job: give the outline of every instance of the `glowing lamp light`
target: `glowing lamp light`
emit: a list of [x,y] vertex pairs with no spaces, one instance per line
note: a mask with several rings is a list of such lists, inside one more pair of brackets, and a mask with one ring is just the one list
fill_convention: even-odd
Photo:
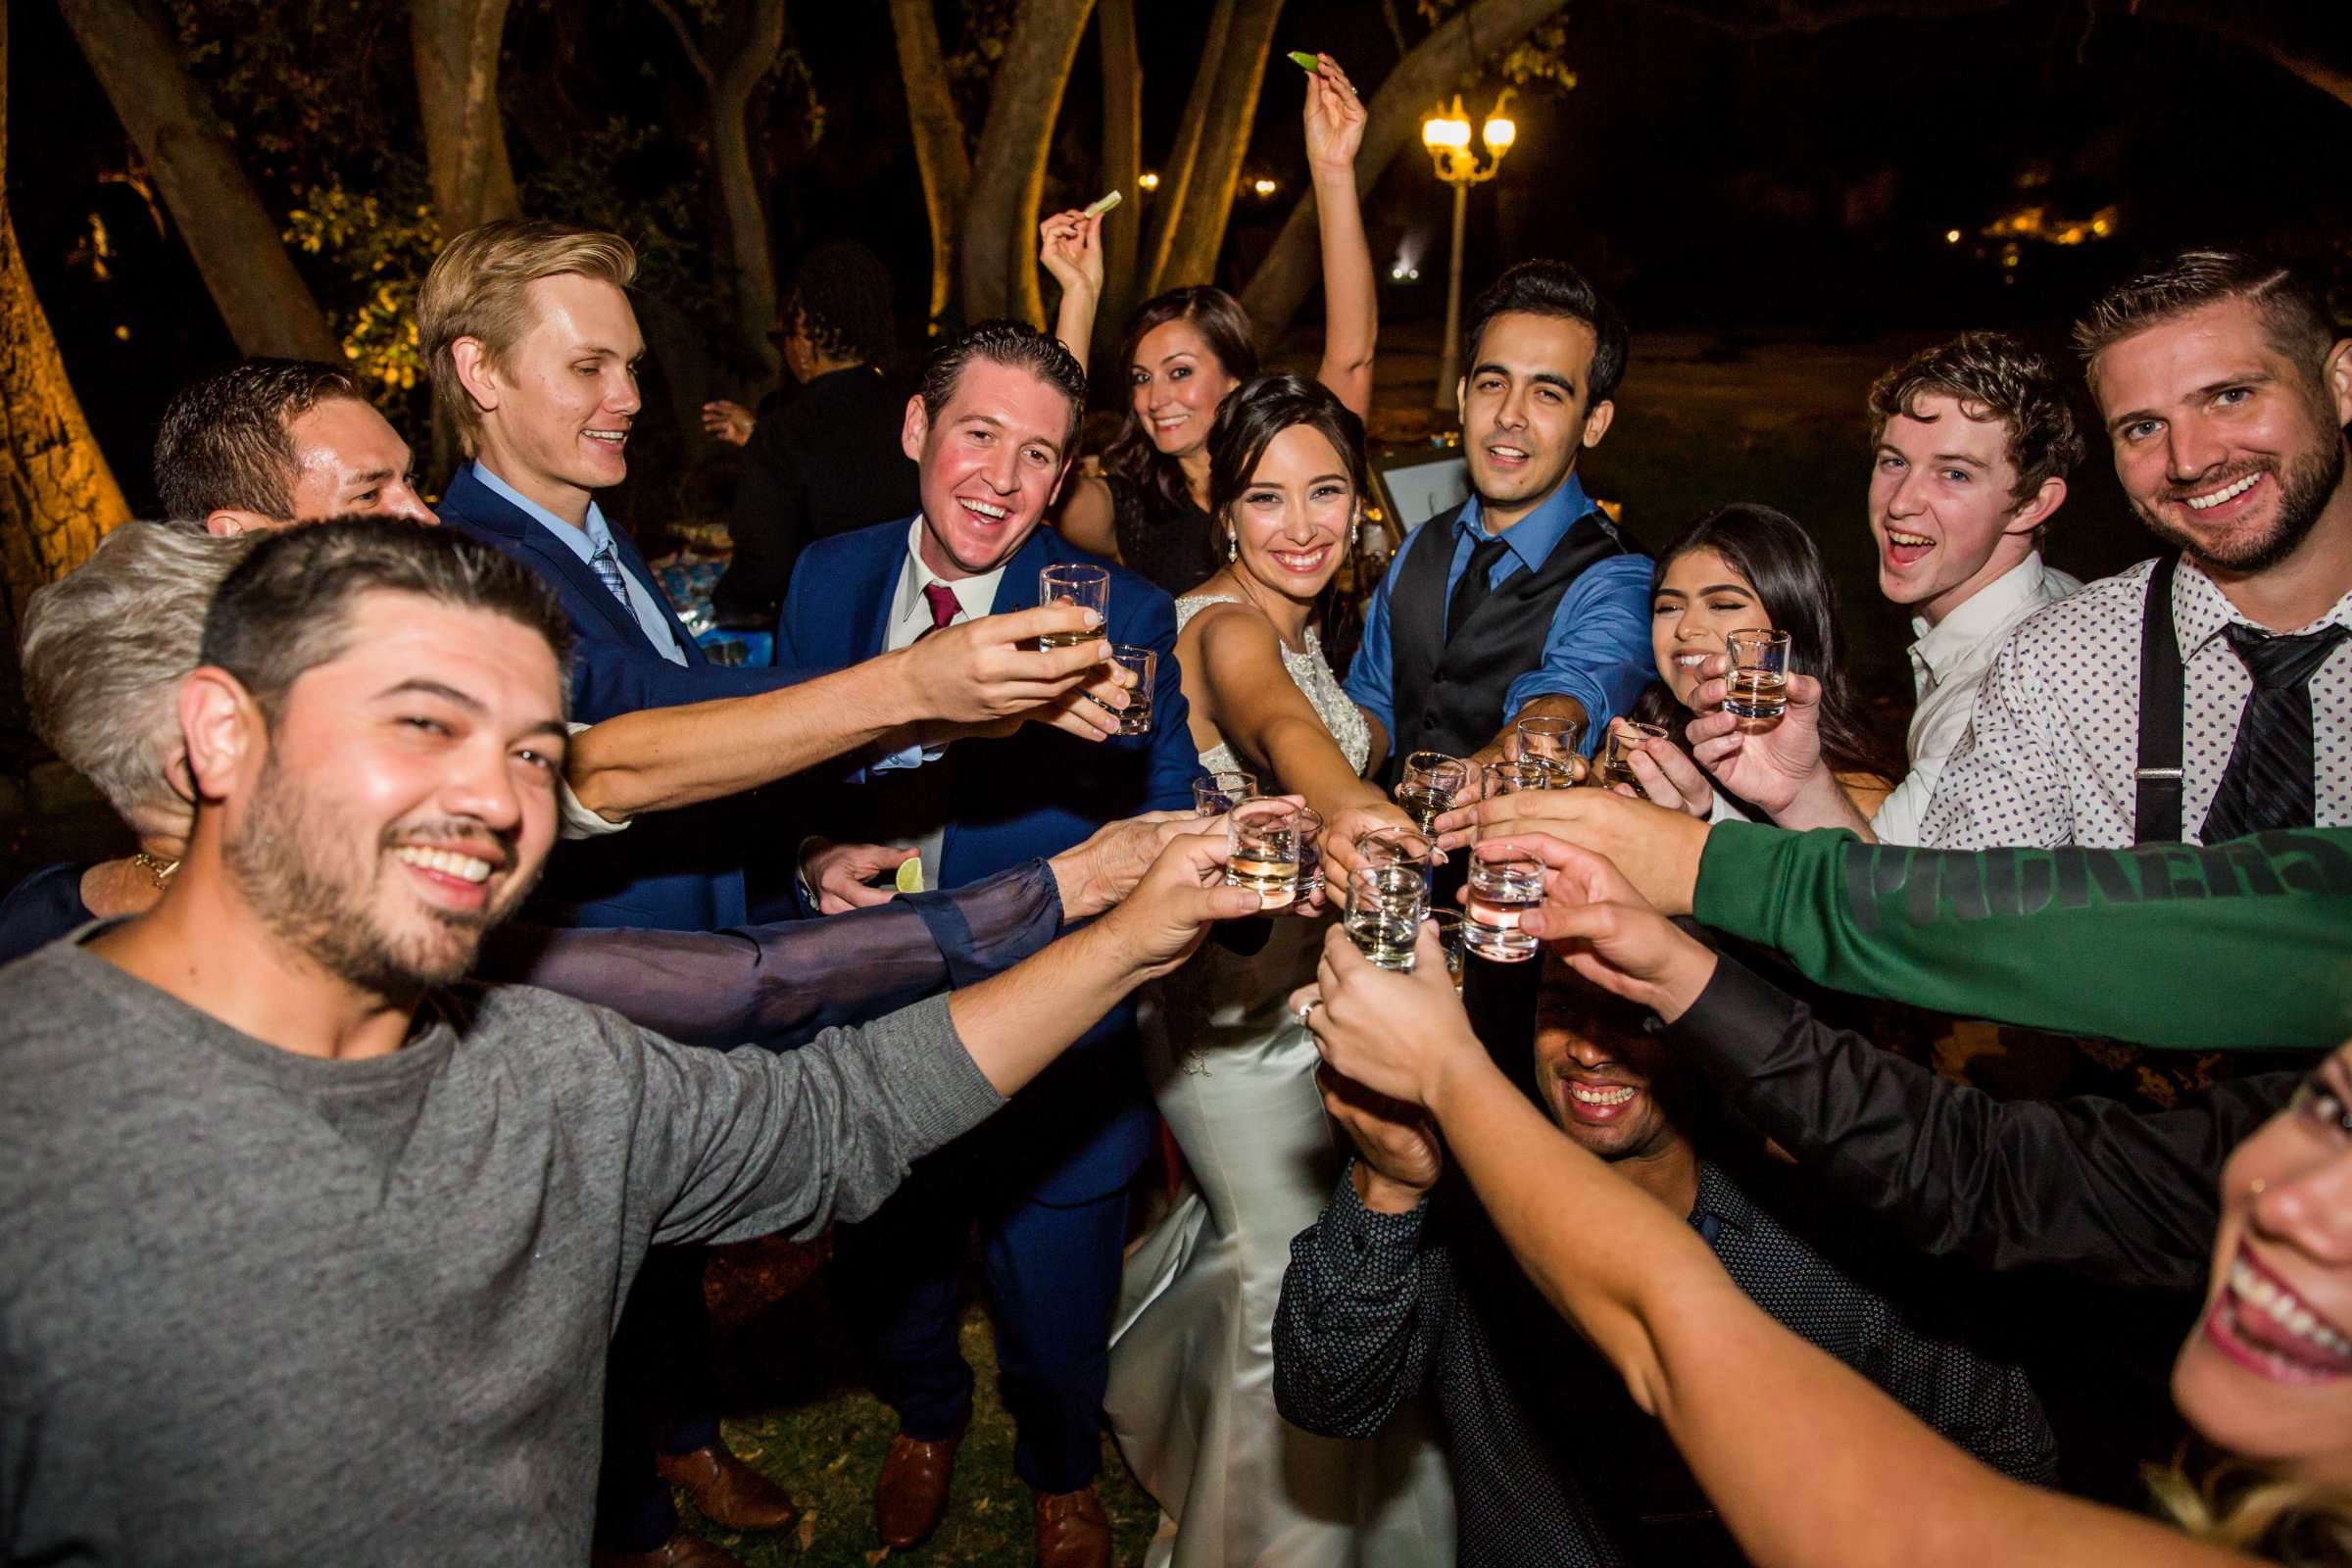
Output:
[[1947,243],[1955,245],[1959,244],[1963,238],[1962,231],[1957,228],[1946,230],[1944,237]]
[[1260,177],[1253,182],[1252,188],[1256,194],[1262,197],[1271,197],[1278,189],[1277,182],[1272,178]]
[[1462,150],[1469,146],[1470,126],[1466,119],[1439,116],[1424,122],[1422,129],[1425,146],[1434,150]]
[[1482,128],[1482,139],[1490,152],[1499,155],[1515,143],[1516,129],[1515,122],[1506,117],[1496,115],[1488,119]]
[[1139,176],[1139,184],[1145,191],[1153,191],[1157,189],[1160,183],[1160,177],[1155,172],[1146,172]]

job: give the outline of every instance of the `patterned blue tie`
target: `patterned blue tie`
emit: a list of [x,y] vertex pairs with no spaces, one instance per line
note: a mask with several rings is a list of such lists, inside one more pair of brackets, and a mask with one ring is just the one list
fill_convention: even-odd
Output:
[[617,560],[612,542],[608,538],[599,545],[590,560],[590,565],[604,585],[624,608],[634,612],[624,576]]

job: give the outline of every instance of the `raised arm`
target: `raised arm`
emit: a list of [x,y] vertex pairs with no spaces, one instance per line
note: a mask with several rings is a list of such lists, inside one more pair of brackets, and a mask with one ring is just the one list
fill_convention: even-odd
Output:
[[1316,377],[1358,416],[1368,415],[1372,397],[1372,370],[1378,319],[1375,276],[1356,185],[1355,161],[1366,123],[1366,113],[1350,83],[1332,56],[1320,55],[1318,73],[1307,80],[1304,117],[1310,177],[1316,197],[1326,309],[1325,350]]
[[1375,1090],[1427,1105],[1496,1227],[1534,1282],[1618,1370],[1635,1401],[1661,1420],[1743,1549],[1760,1568],[1853,1568],[1898,1561],[1919,1568],[1977,1568],[1984,1562],[2029,1560],[2103,1565],[2245,1562],[2135,1518],[2014,1482],[1973,1461],[1855,1373],[1777,1324],[1733,1284],[1699,1236],[1678,1216],[1566,1138],[1498,1070],[1470,1031],[1431,936],[1412,976],[1376,970],[1336,931],[1327,946],[1311,1026],[1328,1063]]
[[1091,340],[1104,277],[1104,266],[1101,243],[1101,227],[1109,214],[1089,217],[1075,208],[1047,218],[1040,223],[1040,261],[1062,290],[1054,333],[1077,361],[1082,371],[1088,368]]

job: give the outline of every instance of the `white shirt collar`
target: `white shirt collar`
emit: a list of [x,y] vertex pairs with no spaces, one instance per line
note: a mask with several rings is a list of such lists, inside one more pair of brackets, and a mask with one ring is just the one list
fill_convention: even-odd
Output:
[[591,498],[583,526],[574,526],[523,494],[492,471],[477,458],[472,461],[473,475],[486,487],[512,504],[562,541],[585,563],[589,562],[597,550],[612,540],[610,527],[595,501]]
[[1947,679],[1953,666],[1984,640],[2029,606],[2047,601],[2044,564],[2038,551],[2032,551],[2010,570],[1982,588],[1933,626],[1922,615],[1911,620],[1917,639],[1909,652],[1937,680]]
[[[2174,620],[2183,662],[2191,660],[2230,623],[2240,623],[2267,634],[2275,629],[2254,622],[2235,608],[2221,589],[2195,563],[2183,558],[2176,568],[2173,592]],[[2306,633],[2330,624],[2352,625],[2352,592],[2345,594],[2330,609],[2305,626],[2293,629],[2288,635]]]
[[924,589],[933,583],[944,583],[956,597],[963,618],[978,618],[991,612],[1005,566],[1002,565],[987,573],[951,581],[942,578],[924,564],[921,553],[925,523],[919,513],[910,523],[906,549],[907,568],[904,571],[894,607],[894,623],[906,622],[919,615],[926,626],[931,622]]

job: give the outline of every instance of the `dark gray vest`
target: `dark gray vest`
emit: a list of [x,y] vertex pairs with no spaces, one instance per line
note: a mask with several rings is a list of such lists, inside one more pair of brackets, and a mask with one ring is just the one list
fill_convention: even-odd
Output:
[[1395,730],[1383,779],[1393,787],[1406,753],[1427,749],[1464,757],[1492,741],[1507,716],[1502,710],[1511,683],[1540,664],[1553,613],[1569,583],[1595,563],[1622,554],[1646,555],[1595,510],[1569,527],[1538,569],[1520,568],[1493,590],[1449,641],[1445,632],[1449,594],[1446,580],[1462,507],[1457,507],[1425,522],[1412,537],[1390,603]]

